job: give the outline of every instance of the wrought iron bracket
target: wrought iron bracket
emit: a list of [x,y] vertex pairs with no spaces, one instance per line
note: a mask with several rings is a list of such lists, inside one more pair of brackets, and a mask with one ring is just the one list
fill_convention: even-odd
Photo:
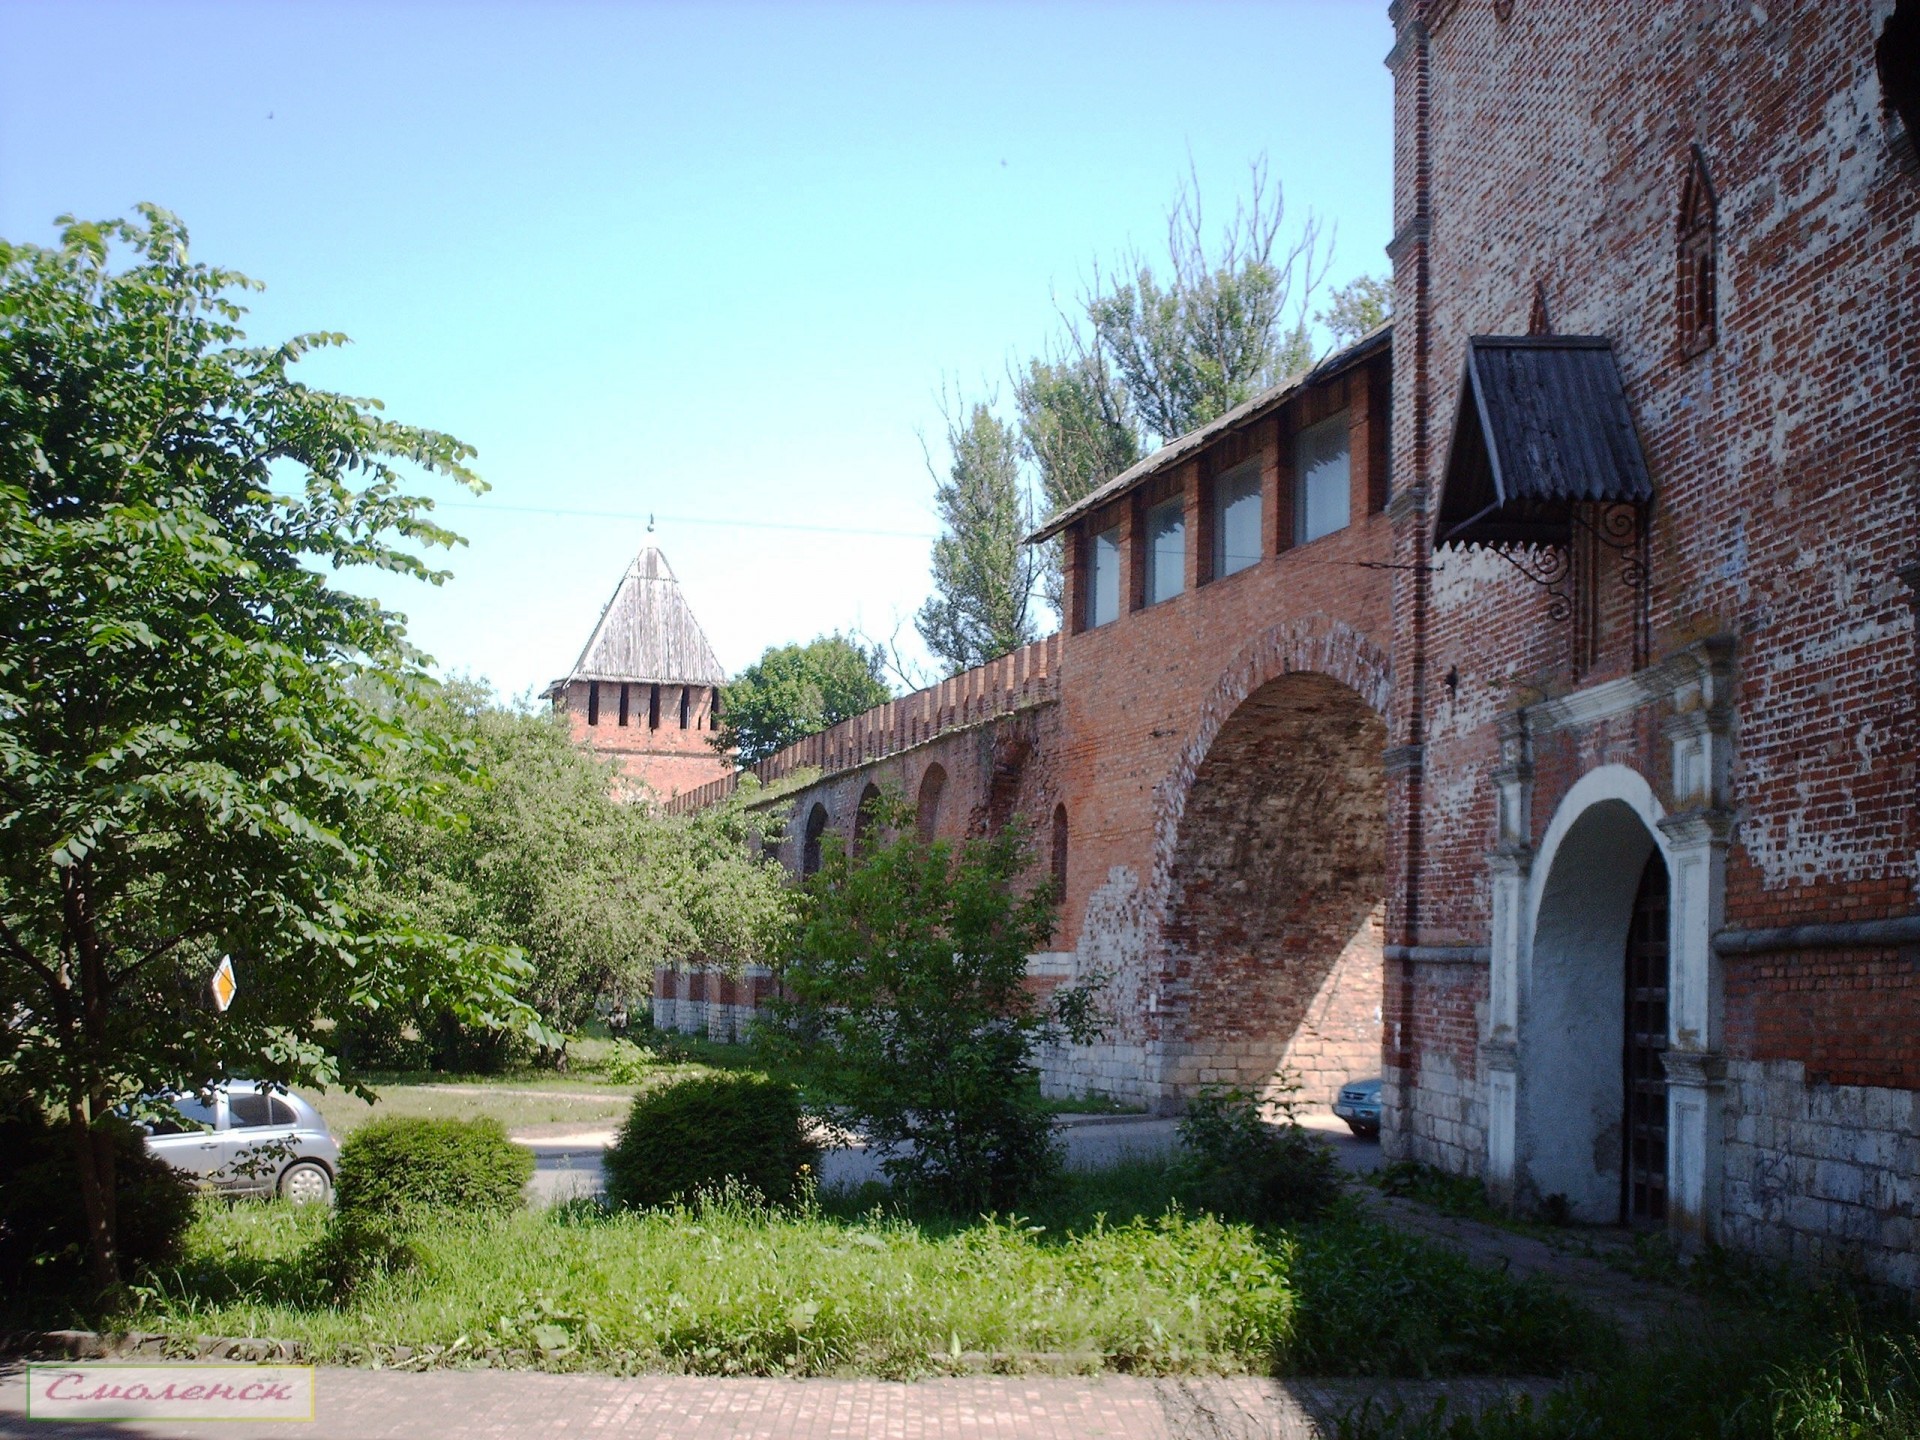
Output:
[[1643,668],[1650,659],[1650,560],[1649,547],[1651,506],[1634,503],[1617,502],[1571,508],[1571,517],[1601,545],[1620,557],[1619,582],[1633,599],[1633,668]]
[[1557,623],[1569,620],[1573,613],[1573,598],[1569,588],[1572,567],[1570,553],[1564,545],[1529,545],[1520,551],[1501,545],[1490,547],[1499,556],[1532,583],[1542,588],[1548,597],[1548,618]]

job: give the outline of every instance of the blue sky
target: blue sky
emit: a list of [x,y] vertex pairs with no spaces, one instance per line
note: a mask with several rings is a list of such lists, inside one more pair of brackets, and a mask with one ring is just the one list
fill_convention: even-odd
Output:
[[0,235],[44,242],[61,211],[104,218],[151,199],[185,218],[199,256],[266,280],[248,327],[261,340],[309,329],[345,330],[356,343],[303,366],[311,381],[383,399],[393,417],[448,430],[475,445],[491,494],[441,512],[470,542],[443,561],[457,577],[441,590],[357,580],[412,616],[414,637],[447,668],[481,674],[512,695],[566,670],[631,553],[650,538],[665,551],[726,666],[737,670],[768,645],[851,625],[910,638],[936,524],[919,435],[937,440],[943,382],[982,392],[1042,345],[1097,260],[1160,246],[1166,209],[1191,160],[1212,212],[1226,214],[1262,152],[1293,210],[1339,226],[1332,280],[1385,271],[1392,178],[1385,0],[1157,5],[192,4],[0,4]]

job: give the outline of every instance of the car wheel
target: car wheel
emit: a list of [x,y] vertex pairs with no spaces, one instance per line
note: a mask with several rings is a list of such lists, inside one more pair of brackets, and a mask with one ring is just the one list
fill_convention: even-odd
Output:
[[332,1196],[332,1181],[324,1167],[310,1162],[302,1162],[289,1167],[280,1177],[278,1190],[281,1197],[296,1205],[329,1203]]

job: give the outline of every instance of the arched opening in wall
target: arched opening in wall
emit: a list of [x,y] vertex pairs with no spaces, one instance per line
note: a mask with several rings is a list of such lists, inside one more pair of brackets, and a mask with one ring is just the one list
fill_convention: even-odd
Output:
[[942,799],[947,780],[947,774],[943,766],[936,762],[929,765],[923,775],[918,791],[915,820],[916,836],[923,844],[932,842],[937,833]]
[[1538,904],[1520,1035],[1516,1162],[1521,1197],[1538,1205],[1558,1195],[1571,1218],[1590,1223],[1661,1224],[1665,1216],[1667,1103],[1662,1055],[1666,1047],[1668,975],[1668,870],[1654,836],[1632,806],[1611,798],[1589,806],[1570,826],[1554,850]]
[[1381,1073],[1382,932],[1385,862],[1384,720],[1353,690],[1323,674],[1295,673],[1278,677],[1251,694],[1226,721],[1192,779],[1176,842],[1166,934],[1168,980],[1161,1023],[1172,1061],[1167,1078],[1185,1094],[1212,1078],[1277,1099],[1284,1076],[1300,1083],[1295,1099],[1316,1110],[1331,1103],[1341,1085]]
[[822,858],[822,841],[828,818],[825,806],[816,802],[810,810],[803,834],[801,873],[803,878],[812,876],[820,870]]
[[1013,820],[1026,765],[1032,749],[1030,741],[1020,736],[1003,736],[995,740],[984,818],[986,834],[998,834]]
[[877,812],[881,798],[881,792],[876,784],[869,782],[862,791],[856,811],[853,834],[853,851],[856,856],[864,854],[876,843],[878,825]]

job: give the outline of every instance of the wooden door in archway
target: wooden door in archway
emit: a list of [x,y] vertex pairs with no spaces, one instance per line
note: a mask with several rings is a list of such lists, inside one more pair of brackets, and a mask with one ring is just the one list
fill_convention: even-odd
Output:
[[1669,877],[1663,858],[1656,850],[1648,859],[1640,881],[1627,942],[1624,1044],[1624,1163],[1622,1169],[1622,1218],[1628,1225],[1664,1225],[1666,1204],[1668,1107],[1663,1057],[1667,1047],[1669,967]]

